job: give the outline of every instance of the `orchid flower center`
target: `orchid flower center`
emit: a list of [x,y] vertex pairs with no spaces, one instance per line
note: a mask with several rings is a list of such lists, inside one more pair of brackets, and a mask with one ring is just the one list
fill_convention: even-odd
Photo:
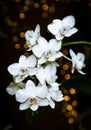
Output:
[[33,98],[30,98],[30,103],[32,104],[36,104],[37,102],[36,98],[35,97],[31,97]]
[[28,73],[27,70],[28,69],[21,69],[21,73],[22,71],[23,75],[26,75]]
[[66,35],[64,34],[69,30],[69,26],[63,26],[61,32],[62,30],[62,35]]
[[52,55],[52,51],[50,50],[49,50],[45,53],[45,57],[48,58]]

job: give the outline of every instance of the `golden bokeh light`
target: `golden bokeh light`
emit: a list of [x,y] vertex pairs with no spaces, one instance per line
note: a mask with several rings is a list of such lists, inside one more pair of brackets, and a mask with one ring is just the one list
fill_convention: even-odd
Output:
[[64,89],[62,90],[65,95],[68,95],[69,93],[70,92],[66,89]]
[[70,99],[70,96],[66,95],[65,97],[64,95],[64,100],[67,101],[71,100]]
[[40,7],[39,3],[35,2],[37,3],[34,3],[34,8],[39,8]]
[[71,76],[70,74],[65,74],[64,77],[66,80],[69,80]]
[[13,27],[16,27],[20,24],[16,21],[13,22]]
[[24,45],[25,50],[26,49],[28,48],[28,44],[26,42]]
[[72,104],[75,108],[78,104],[79,103],[75,100],[74,101],[73,99]]
[[24,52],[25,57],[26,56],[29,56],[30,55],[28,51],[26,52]]
[[24,19],[25,18],[25,14],[24,13],[20,13],[19,16],[20,19]]
[[66,64],[64,64],[62,68],[64,69],[62,70],[68,70],[69,68],[70,67]]
[[51,14],[55,13],[55,7],[52,6],[48,8],[50,9],[48,10],[50,14],[51,12]]
[[25,33],[23,32],[21,32],[20,35],[21,38],[24,38],[25,37]]
[[68,104],[66,108],[69,112],[70,111],[73,109],[72,105]]
[[16,49],[20,49],[21,45],[18,43],[16,43],[15,46]]
[[8,26],[13,26],[13,22],[12,21],[8,19],[7,22]]
[[17,36],[13,36],[13,38],[12,38],[14,42],[18,42],[19,38]]
[[42,15],[42,16],[45,20],[48,16],[48,13],[47,12],[43,12]]
[[25,12],[28,11],[29,7],[28,9],[28,6],[25,5],[23,8],[23,9]]
[[49,7],[48,4],[43,4],[42,7],[43,10],[46,11],[47,11]]
[[68,120],[69,125],[70,124],[73,124],[75,121],[76,120],[72,117],[71,116]]
[[60,70],[60,74],[63,75],[65,74],[65,72],[62,68],[62,70]]
[[70,88],[69,92],[71,92],[69,93],[73,95],[76,94],[76,89],[72,88]]
[[77,111],[76,110],[72,110],[71,113],[72,116],[76,117],[77,115]]
[[68,55],[68,51],[67,50],[63,50],[63,54],[66,55]]

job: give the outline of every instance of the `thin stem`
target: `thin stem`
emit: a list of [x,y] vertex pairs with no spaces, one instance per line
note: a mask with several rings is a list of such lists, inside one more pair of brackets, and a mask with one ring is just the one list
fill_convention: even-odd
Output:
[[85,41],[73,41],[75,42],[71,42],[63,43],[63,46],[76,45],[80,45],[78,44],[82,45],[80,44],[84,45],[83,44],[91,45],[91,42]]
[[72,60],[64,55],[63,56],[63,57],[70,61],[72,61]]

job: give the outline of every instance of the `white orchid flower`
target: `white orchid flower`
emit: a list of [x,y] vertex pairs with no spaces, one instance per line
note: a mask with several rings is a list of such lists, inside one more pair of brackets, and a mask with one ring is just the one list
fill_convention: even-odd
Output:
[[56,65],[54,63],[50,63],[52,64],[48,64],[44,69],[41,65],[38,69],[38,73],[36,75],[37,78],[42,85],[47,84],[45,83],[50,84],[54,82],[55,82],[55,81],[57,78],[56,72],[57,70]]
[[84,71],[83,73],[81,69],[84,67],[85,67],[85,62],[84,64],[85,59],[85,55],[84,54],[79,52],[78,54],[77,52],[77,55],[74,53],[72,49],[70,49],[70,55],[72,59],[72,68],[71,72],[74,73],[75,69],[81,74],[85,74]]
[[7,93],[11,95],[15,95],[16,91],[20,89],[23,89],[25,87],[25,83],[20,83],[10,82],[10,83],[6,89]]
[[17,83],[23,81],[25,78],[31,75],[34,75],[37,71],[36,67],[35,69],[36,63],[36,57],[33,55],[31,55],[27,57],[23,55],[21,55],[19,59],[19,63],[14,63],[8,66],[8,68],[7,68],[10,74],[14,76],[16,84]]
[[74,27],[75,23],[75,19],[74,16],[70,15],[68,16],[63,18],[62,20],[58,19],[54,19],[53,22],[54,23],[49,24],[47,27],[50,32],[54,35],[55,35],[55,36],[57,40],[61,40],[65,37],[69,37],[78,31],[78,29]]
[[25,34],[25,38],[28,45],[28,51],[30,51],[35,44],[36,44],[38,39],[40,36],[40,26],[41,25],[37,24],[35,30],[36,31],[30,30],[26,31]]
[[64,98],[62,93],[60,89],[59,91],[59,85],[61,84],[59,84],[55,82],[56,83],[52,83],[51,86],[50,88],[49,86],[47,98],[49,102],[50,107],[54,109],[55,107],[55,102],[59,102],[63,100]]
[[17,101],[21,103],[19,109],[21,110],[25,110],[29,108],[34,111],[36,111],[37,110],[39,106],[47,106],[48,104],[48,100],[46,98],[48,91],[46,86],[40,86],[42,85],[35,86],[34,82],[33,82],[30,80],[28,80],[26,84],[26,87],[23,89],[17,91],[15,97],[16,95],[16,101]]
[[52,39],[48,42],[45,38],[41,37],[38,39],[38,44],[32,48],[32,50],[36,57],[37,56],[39,58],[38,61],[39,64],[42,64],[46,62],[46,61],[50,61],[50,62],[54,61],[63,55],[62,54],[60,51],[62,42],[61,44],[61,41],[59,42],[58,43],[56,39]]

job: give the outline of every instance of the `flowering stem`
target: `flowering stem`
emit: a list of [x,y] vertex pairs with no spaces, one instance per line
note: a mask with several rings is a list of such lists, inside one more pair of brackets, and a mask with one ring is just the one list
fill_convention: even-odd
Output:
[[72,60],[64,55],[63,56],[63,57],[70,61],[72,61]]
[[63,43],[63,46],[76,45],[82,44],[83,45],[84,44],[91,45],[91,42],[85,41],[73,41],[75,42],[71,42]]

